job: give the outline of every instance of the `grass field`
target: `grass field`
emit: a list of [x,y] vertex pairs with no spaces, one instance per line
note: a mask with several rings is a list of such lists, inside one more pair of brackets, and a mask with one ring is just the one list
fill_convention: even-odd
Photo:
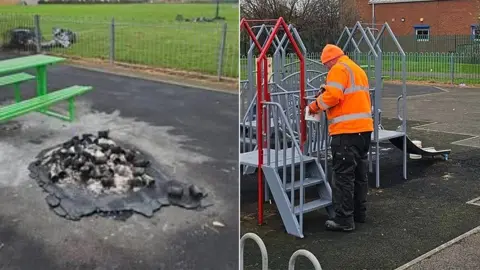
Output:
[[[52,50],[56,53],[74,56],[108,59],[110,55],[110,43],[111,21],[115,17],[115,61],[192,71],[216,75],[217,71],[220,47],[224,22],[220,21],[208,23],[175,22],[176,14],[182,14],[184,18],[205,17],[211,18],[215,16],[216,5],[210,4],[108,4],[54,5],[50,4],[34,6],[3,6],[0,12],[0,30],[4,32],[14,27],[33,26],[33,14],[40,14],[40,26],[44,39],[50,39],[52,27],[68,28],[78,33],[79,42],[68,49],[59,48]],[[223,76],[238,77],[238,6],[234,4],[221,4],[220,9],[220,16],[226,17],[227,31],[223,62]]]

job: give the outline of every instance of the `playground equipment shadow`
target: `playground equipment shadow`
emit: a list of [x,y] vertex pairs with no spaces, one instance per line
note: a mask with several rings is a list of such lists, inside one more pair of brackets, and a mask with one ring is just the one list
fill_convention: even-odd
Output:
[[[92,85],[94,90],[79,99],[77,107],[78,116],[74,123],[68,123],[36,113],[29,114],[15,120],[0,124],[0,245],[0,269],[219,269],[238,269],[238,212],[237,190],[237,131],[229,127],[238,122],[238,113],[236,108],[237,96],[229,94],[107,74],[62,65],[49,68],[49,89],[56,89],[75,84]],[[77,222],[62,219],[49,210],[45,200],[45,195],[28,175],[27,165],[40,150],[61,142],[70,137],[82,133],[99,131],[102,127],[111,129],[112,136],[146,149],[165,167],[165,172],[183,182],[193,182],[207,189],[212,206],[202,211],[191,211],[176,207],[163,208],[150,219],[135,215],[126,221],[120,221],[94,216],[84,218]],[[13,89],[2,87],[0,93],[0,103],[13,100]],[[25,97],[33,96],[35,81],[20,86]],[[212,221],[220,221],[226,227],[214,227]]]
[[[348,233],[327,232],[323,227],[327,217],[325,211],[315,211],[304,216],[304,240],[285,234],[281,220],[274,204],[265,204],[265,225],[260,226],[256,225],[256,179],[254,175],[241,177],[241,233],[252,232],[257,234],[264,240],[269,256],[269,265],[271,269],[285,269],[292,253],[301,248],[311,251],[319,260],[323,269],[394,269],[454,238],[480,225],[480,207],[466,204],[470,200],[479,196],[480,184],[478,180],[480,176],[480,150],[476,148],[453,144],[451,142],[472,138],[471,134],[461,134],[415,129],[415,126],[428,124],[432,121],[440,121],[437,114],[446,108],[435,105],[446,97],[427,95],[436,91],[430,88],[429,93],[419,92],[408,98],[414,100],[415,110],[410,109],[409,118],[423,121],[408,121],[408,134],[412,139],[421,140],[424,147],[432,146],[438,149],[452,148],[452,152],[448,161],[443,161],[441,157],[408,161],[408,180],[402,180],[402,152],[389,143],[382,144],[385,150],[381,152],[381,189],[370,188],[368,200],[368,221],[364,224],[357,224],[356,232]],[[260,255],[257,247],[248,241],[245,247],[245,269],[257,269],[260,265]],[[465,95],[456,94],[458,104],[469,103],[468,100],[480,98],[480,93],[474,94],[470,93]],[[385,114],[394,116],[393,105],[397,101],[385,99]],[[383,119],[383,126],[388,129],[396,129],[399,120]],[[310,269],[311,265],[306,259],[300,258],[297,264],[298,269]],[[473,118],[468,120],[462,119],[465,128],[477,126]],[[475,113],[477,109],[468,106],[462,107],[460,114],[464,114],[464,108],[470,113]],[[462,116],[452,117],[443,120],[449,123]],[[374,175],[370,174],[370,186],[374,188]],[[447,95],[458,90],[448,89]],[[428,262],[422,262],[424,267],[428,267]],[[385,88],[395,89],[394,85]],[[431,260],[438,266],[438,261]],[[458,260],[462,259],[459,253]]]

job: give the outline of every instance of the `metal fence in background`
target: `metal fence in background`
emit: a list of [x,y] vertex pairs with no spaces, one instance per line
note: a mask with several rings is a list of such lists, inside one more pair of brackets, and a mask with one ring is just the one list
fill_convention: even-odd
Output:
[[[446,53],[450,52],[461,53],[480,53],[480,40],[476,39],[471,35],[430,35],[423,39],[419,39],[414,35],[410,35],[406,36],[398,36],[397,38],[405,52],[439,52]],[[396,47],[392,40],[386,37],[385,36],[381,42],[383,52],[396,52]]]
[[[50,49],[41,49],[46,53],[71,57],[102,59],[114,63],[118,62],[153,67],[174,69],[197,72],[217,76],[219,80],[223,77],[238,78],[238,26],[230,26],[225,22],[218,23],[212,22],[187,23],[183,22],[142,22],[141,19],[133,21],[118,21],[113,18],[63,17],[59,16],[15,15],[0,14],[0,44],[5,45],[11,41],[11,29],[30,28],[45,42],[53,38],[52,28],[59,28],[71,30],[76,34],[76,42],[67,47],[57,46]],[[34,46],[29,46],[26,50],[38,52],[39,43]]]
[[[407,80],[462,84],[480,84],[480,53],[407,53],[406,59],[407,65]],[[383,53],[383,75],[386,81],[391,80],[401,80],[401,57],[399,53]],[[364,65],[369,65],[372,67],[370,77],[373,76],[373,71],[374,59],[365,53],[349,53],[348,55],[359,64]],[[241,75],[242,80],[246,79],[246,74],[247,60],[245,56],[242,56],[240,61],[241,69]],[[288,54],[286,58],[287,64],[296,62],[298,60],[295,54]],[[320,53],[308,53],[306,58],[319,61],[320,57]],[[292,67],[294,69],[299,67]]]
[[[404,36],[395,36],[401,45],[403,50],[410,53],[457,53],[480,54],[480,40],[476,39],[470,35],[439,35],[431,36],[433,35],[423,36],[408,35]],[[385,35],[380,38],[379,44],[383,52],[398,52],[395,42],[388,36]],[[367,43],[363,42],[359,45],[361,51],[368,51]],[[361,36],[357,31],[356,35],[358,40]],[[353,45],[349,47],[350,51],[354,51]],[[344,36],[345,42],[348,36]]]
[[[429,35],[422,38],[413,35],[396,36],[398,41],[402,46],[402,48],[405,52],[416,53],[459,53],[480,54],[480,39],[470,35]],[[317,51],[321,51],[324,46],[328,43],[335,43],[340,37],[342,30],[341,28],[336,36],[328,37],[311,33],[319,32],[314,29],[309,29],[299,30],[297,29],[307,50],[312,52]],[[388,36],[383,35],[380,39],[379,44],[383,52],[397,52],[397,48],[393,40]],[[249,46],[249,39],[247,33],[242,33],[240,47],[241,55],[246,55]],[[367,43],[363,42],[358,45],[362,51],[368,51]],[[357,40],[362,36],[358,30],[355,35]],[[348,50],[353,52],[355,47],[349,46]],[[345,34],[344,43],[348,37]],[[371,30],[376,34],[375,30]]]

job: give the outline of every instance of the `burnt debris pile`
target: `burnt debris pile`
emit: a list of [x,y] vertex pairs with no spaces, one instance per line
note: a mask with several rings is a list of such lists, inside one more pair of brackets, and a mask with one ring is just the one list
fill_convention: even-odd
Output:
[[195,185],[189,185],[173,180],[169,180],[155,168],[145,154],[136,149],[124,147],[109,136],[109,131],[100,131],[97,135],[85,134],[73,138],[59,145],[41,152],[30,166],[31,175],[45,191],[49,193],[46,200],[50,207],[59,215],[70,219],[77,220],[84,216],[97,212],[117,215],[121,212],[137,212],[147,216],[152,216],[154,211],[171,204],[190,209],[202,207],[201,201],[206,196],[206,192],[201,188]]
[[225,21],[225,17],[220,17],[218,16],[214,18],[200,17],[195,17],[190,19],[188,18],[184,18],[182,14],[177,14],[175,20],[179,22],[190,22],[197,23],[210,22],[214,22],[219,20],[224,21]]
[[79,41],[78,37],[76,33],[69,29],[54,27],[52,29],[52,39],[48,41],[44,40],[40,34],[40,40],[34,28],[17,28],[11,29],[3,33],[3,41],[6,42],[2,45],[2,49],[9,50],[22,50],[31,51],[35,49],[38,43],[43,50],[51,49],[56,48],[68,48]]
[[153,178],[146,173],[146,168],[150,165],[149,161],[142,158],[139,151],[123,148],[108,137],[108,131],[100,131],[97,136],[90,134],[83,134],[81,137],[77,136],[64,143],[60,147],[56,148],[45,154],[41,163],[42,166],[47,166],[50,180],[54,183],[63,184],[70,183],[84,185],[90,190],[97,194],[102,193],[115,193],[119,194],[127,192],[131,190],[136,191],[143,187],[147,187],[153,185]]

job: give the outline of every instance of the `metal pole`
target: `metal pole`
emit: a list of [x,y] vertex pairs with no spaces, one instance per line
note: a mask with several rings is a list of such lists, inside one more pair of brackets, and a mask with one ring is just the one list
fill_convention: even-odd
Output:
[[217,0],[216,3],[216,13],[215,18],[219,18],[219,0]]
[[257,61],[257,95],[257,109],[256,120],[257,128],[256,126],[257,134],[258,162],[257,177],[257,192],[258,200],[257,198],[258,216],[258,225],[263,225],[263,172],[262,168],[263,164],[263,119],[263,112],[262,107],[264,98],[262,92],[262,62],[263,58],[259,58]]
[[380,162],[379,145],[379,136],[381,120],[381,112],[382,108],[381,104],[382,92],[382,63],[381,54],[378,54],[375,58],[375,94],[374,100],[375,98],[374,109],[375,109],[374,114],[374,125],[375,130],[374,134],[376,145],[375,153],[376,157],[376,188],[380,188],[380,175],[379,166]]
[[[250,49],[247,53],[247,66],[246,73],[247,71],[248,89],[248,93],[247,100],[248,98],[248,103],[255,102],[254,100],[256,91],[255,92],[254,86],[256,85],[255,82],[253,72],[254,72],[253,55],[252,48],[251,46]],[[253,108],[253,111],[251,115],[252,116],[251,118],[249,113],[249,121],[252,121],[255,108]],[[252,46],[253,42],[251,38],[250,39],[250,45]]]
[[407,103],[406,76],[407,76],[406,71],[406,55],[403,51],[402,54],[402,92],[403,100],[402,104],[403,108],[402,123],[402,128],[404,133],[403,148],[403,175],[405,180],[407,180],[407,134],[406,136],[407,128]]
[[110,63],[113,64],[115,60],[115,21],[113,17],[112,16],[110,31]]
[[374,28],[375,20],[375,5],[376,4],[372,3],[372,28]]
[[40,16],[38,15],[34,15],[34,21],[35,31],[36,41],[35,39],[36,47],[36,53],[41,53],[41,38],[40,21]]
[[390,63],[391,67],[391,80],[395,79],[394,78],[394,67],[395,61],[394,54],[392,51],[391,55],[391,59]]
[[218,63],[217,74],[219,82],[221,80],[223,65],[223,59],[224,55],[226,38],[227,32],[227,23],[224,23],[223,26],[221,44],[220,42],[219,54]]
[[450,61],[451,71],[451,83],[454,84],[454,78],[455,80],[454,71],[454,53],[451,53]]

